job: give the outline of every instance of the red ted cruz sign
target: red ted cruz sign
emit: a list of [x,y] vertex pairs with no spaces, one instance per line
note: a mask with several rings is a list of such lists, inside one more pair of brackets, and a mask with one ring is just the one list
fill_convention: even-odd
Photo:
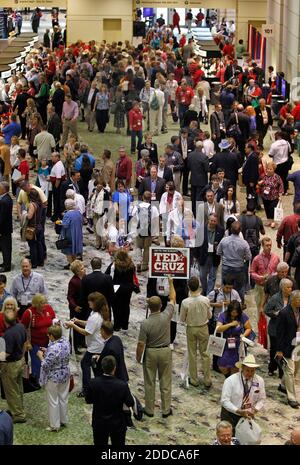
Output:
[[174,249],[170,248],[154,247],[150,247],[150,254],[149,275],[151,278],[166,277],[170,277],[178,279],[189,279],[190,265],[190,252],[188,248]]

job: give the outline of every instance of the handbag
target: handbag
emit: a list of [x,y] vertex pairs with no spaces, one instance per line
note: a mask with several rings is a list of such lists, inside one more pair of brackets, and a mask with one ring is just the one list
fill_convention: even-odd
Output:
[[262,431],[260,426],[254,420],[245,418],[242,417],[239,421],[235,429],[235,437],[237,438],[241,445],[259,445],[261,442]]
[[227,132],[227,136],[232,138],[237,139],[241,138],[242,134],[241,130],[240,130],[237,113],[235,113],[235,115],[236,123],[232,124],[228,129]]
[[75,384],[74,377],[71,373],[69,381],[69,392],[72,392],[73,391]]
[[261,313],[259,318],[258,325],[258,341],[266,350],[268,347],[267,326],[267,320],[264,314],[262,313]]
[[110,107],[110,113],[113,115],[115,115],[117,108],[117,104],[116,102],[112,102],[111,106]]
[[220,358],[223,354],[226,342],[226,340],[223,336],[223,333],[221,333],[221,337],[216,336],[217,328],[216,328],[213,335],[210,335],[209,338],[207,347],[206,352],[209,354],[214,355]]
[[25,230],[25,236],[26,240],[30,241],[31,240],[35,240],[36,238],[36,229],[35,227],[27,226]]
[[60,239],[55,242],[56,246],[56,247],[58,250],[62,250],[62,249],[66,248],[71,245],[71,244],[68,239]]
[[283,220],[284,216],[284,214],[282,206],[282,201],[278,202],[277,207],[275,207],[274,212],[274,221],[277,222],[281,222]]
[[142,291],[140,291],[140,286],[139,281],[137,276],[136,271],[134,271],[133,276],[133,293],[134,291],[137,295],[138,294]]
[[24,349],[25,351],[29,351],[32,350],[31,337],[31,330],[32,316],[32,312],[29,308],[30,316],[30,321],[29,325],[27,329],[27,339],[24,344]]

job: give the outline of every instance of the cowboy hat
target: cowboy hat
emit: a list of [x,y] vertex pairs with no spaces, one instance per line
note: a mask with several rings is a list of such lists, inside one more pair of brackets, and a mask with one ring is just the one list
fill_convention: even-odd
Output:
[[252,368],[256,368],[260,366],[258,363],[257,365],[254,355],[250,354],[246,356],[241,362],[237,362],[235,365],[236,367],[240,369],[243,365]]
[[230,148],[228,147],[232,147],[231,146],[230,142],[226,139],[223,139],[219,145],[218,145],[220,149],[224,150]]

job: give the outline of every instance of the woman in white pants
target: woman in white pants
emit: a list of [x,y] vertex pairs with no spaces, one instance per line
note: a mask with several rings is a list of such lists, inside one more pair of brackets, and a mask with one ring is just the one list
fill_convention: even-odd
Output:
[[70,379],[69,359],[70,355],[70,343],[62,335],[62,328],[57,325],[48,328],[49,345],[47,349],[43,349],[37,352],[37,355],[41,361],[40,385],[45,386],[50,426],[47,430],[57,432],[61,426],[66,426],[68,420],[67,413]]

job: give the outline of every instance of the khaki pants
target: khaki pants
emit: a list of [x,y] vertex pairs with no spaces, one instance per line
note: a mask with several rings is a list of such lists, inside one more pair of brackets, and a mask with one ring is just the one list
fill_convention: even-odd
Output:
[[147,348],[145,354],[143,366],[145,393],[145,408],[148,414],[154,414],[156,374],[158,371],[158,375],[161,397],[161,409],[163,414],[169,413],[171,406],[172,371],[172,353],[170,347],[162,348],[155,349]]
[[181,174],[180,176],[181,172],[180,171],[176,171],[174,172],[173,173],[173,179],[175,187],[175,190],[179,192],[181,191]]
[[157,134],[160,134],[162,126],[162,108],[160,108],[157,110],[152,110],[150,107],[150,131]]
[[286,388],[287,392],[287,396],[289,401],[297,401],[296,396],[295,386],[295,382],[297,377],[297,375],[300,371],[300,360],[298,361],[294,361],[291,359],[286,359],[287,361],[287,366],[284,370],[284,375],[281,381],[281,385]]
[[199,326],[187,326],[186,330],[187,340],[187,344],[189,360],[189,371],[191,383],[197,385],[199,384],[199,380],[197,370],[197,351],[199,348],[200,357],[201,357],[204,375],[204,384],[208,387],[211,383],[211,377],[210,368],[211,360],[209,355],[206,351],[209,337],[208,326],[206,325],[201,327]]
[[86,115],[85,118],[88,124],[88,129],[90,130],[94,130],[96,119],[96,112],[92,111],[90,105],[87,105],[85,108]]
[[254,293],[255,291],[255,296],[254,296],[257,308],[257,322],[259,319],[259,309],[260,309],[264,299],[265,295],[264,290],[264,286],[263,286],[256,284],[255,283]]
[[148,269],[149,263],[149,249],[152,243],[152,237],[143,237],[137,236],[136,240],[137,254],[137,262],[142,264],[142,271],[146,271]]
[[64,147],[68,139],[69,133],[70,131],[74,136],[78,137],[77,128],[77,120],[75,121],[68,120],[64,120],[63,123],[62,145]]
[[24,359],[14,362],[1,362],[1,379],[8,407],[11,412],[13,419],[25,419],[25,414],[23,404],[23,376]]
[[167,130],[168,128],[168,121],[167,114],[168,110],[166,109],[167,110],[163,110],[162,117],[162,125],[164,130]]

